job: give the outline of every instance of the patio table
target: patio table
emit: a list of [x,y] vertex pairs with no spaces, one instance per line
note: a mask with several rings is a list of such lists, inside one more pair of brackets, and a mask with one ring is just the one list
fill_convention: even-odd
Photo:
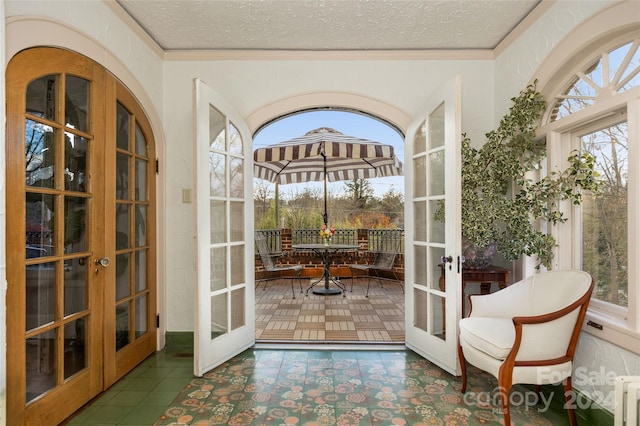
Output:
[[[313,289],[313,294],[328,295],[333,295],[342,293],[344,297],[345,295],[346,288],[338,281],[331,277],[330,267],[332,255],[340,251],[358,250],[359,246],[357,245],[341,244],[331,244],[327,245],[323,244],[295,244],[291,246],[295,250],[306,250],[315,252],[317,255],[323,259],[324,268],[322,277],[310,285],[304,294],[308,295],[309,290]],[[314,288],[318,283],[324,281],[324,287]],[[338,288],[330,287],[329,282],[333,282]]]

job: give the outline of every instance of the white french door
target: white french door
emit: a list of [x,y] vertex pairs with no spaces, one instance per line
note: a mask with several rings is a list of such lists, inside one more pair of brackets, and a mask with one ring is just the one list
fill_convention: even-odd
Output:
[[457,77],[429,96],[421,112],[408,129],[405,141],[405,186],[409,189],[406,194],[405,217],[412,232],[407,232],[405,274],[405,340],[408,347],[454,375],[460,374],[457,352],[457,332],[461,309],[460,210],[460,177],[461,117],[461,79]]
[[251,192],[252,188],[252,146],[250,132],[239,114],[217,93],[200,80],[194,79],[194,105],[196,117],[195,182],[196,206],[196,271],[197,281],[195,297],[194,375],[199,376],[253,345],[255,341],[255,306],[253,224],[250,219],[253,211]]

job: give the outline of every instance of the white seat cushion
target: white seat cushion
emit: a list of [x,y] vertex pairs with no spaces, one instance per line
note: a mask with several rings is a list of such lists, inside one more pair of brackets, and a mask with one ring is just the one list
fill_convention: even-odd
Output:
[[515,338],[515,330],[511,318],[496,318],[472,317],[461,319],[459,324],[461,338],[475,348],[499,360],[504,360],[512,349]]

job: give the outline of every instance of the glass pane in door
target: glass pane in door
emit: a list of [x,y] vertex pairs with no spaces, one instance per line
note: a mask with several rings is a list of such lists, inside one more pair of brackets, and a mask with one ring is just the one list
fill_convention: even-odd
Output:
[[84,369],[87,364],[87,349],[85,345],[87,336],[86,331],[87,316],[69,322],[64,325],[64,376],[65,380]]
[[36,328],[53,322],[55,318],[56,284],[56,262],[45,262],[26,266],[26,331],[31,330]]
[[120,102],[117,102],[116,124],[117,128],[115,184],[116,191],[115,222],[115,246],[116,252],[115,299],[119,304],[115,307],[117,328],[116,333],[116,346],[118,350],[126,347],[149,332],[150,299],[149,294],[149,243],[150,197],[149,184],[150,160],[147,156],[149,151],[145,134],[135,113]]
[[124,303],[116,306],[116,330],[115,334],[116,346],[116,350],[119,350],[125,347],[130,343],[129,322],[130,315],[129,302]]
[[427,331],[428,324],[427,319],[428,308],[427,297],[428,297],[426,292],[415,288],[413,300],[414,300],[414,314],[413,325],[423,331]]
[[46,119],[50,121],[56,121],[56,104],[58,81],[58,75],[47,75],[32,81],[28,86],[26,92],[26,113]]
[[128,150],[129,146],[130,120],[130,116],[129,113],[125,107],[119,102],[117,102],[116,109],[116,144],[117,148],[121,149]]
[[445,339],[445,297],[440,296],[436,294],[431,294],[430,296],[431,302],[429,312],[430,310],[431,316],[430,320],[431,326],[431,334],[443,340]]
[[64,284],[65,288],[64,293],[64,315],[67,316],[80,312],[86,309],[88,305],[87,284],[87,268],[86,266],[89,261],[89,257],[84,257],[70,260],[64,262]]
[[213,292],[225,289],[227,281],[227,251],[226,247],[211,248],[210,263],[210,290]]
[[147,288],[148,288],[147,275],[147,250],[141,250],[136,252],[135,267],[135,291],[139,292]]
[[65,122],[66,126],[85,132],[89,130],[88,123],[89,88],[89,81],[72,75],[67,75],[65,79]]
[[55,142],[58,132],[48,125],[28,119],[25,122],[25,151],[24,155],[25,163],[25,180],[27,185],[34,187],[53,188],[56,171],[55,164],[56,145]]
[[58,363],[56,360],[56,328],[27,338],[26,341],[26,403],[50,390],[56,386],[56,376]]
[[64,227],[65,231],[64,238],[64,253],[68,254],[73,253],[83,252],[87,250],[87,235],[86,230],[88,206],[86,197],[78,197],[66,196],[64,199]]
[[147,296],[148,295],[144,294],[136,298],[136,308],[135,310],[136,314],[135,323],[136,325],[135,330],[137,338],[141,336],[147,332],[147,307],[148,303],[147,300]]
[[231,330],[234,330],[240,327],[245,325],[245,288],[240,288],[231,292],[231,308],[232,312],[231,319]]
[[64,170],[65,176],[65,189],[70,191],[87,192],[86,178],[87,168],[87,152],[88,140],[82,137],[74,135],[70,133],[65,133],[65,166]]
[[228,332],[227,317],[227,301],[228,293],[223,293],[212,297],[211,298],[211,338],[212,340],[219,336]]

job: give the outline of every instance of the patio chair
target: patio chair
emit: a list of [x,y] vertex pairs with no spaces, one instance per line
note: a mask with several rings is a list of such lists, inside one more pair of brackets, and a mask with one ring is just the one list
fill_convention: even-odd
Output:
[[577,425],[573,404],[571,379],[574,355],[594,284],[593,278],[586,272],[575,270],[554,270],[532,276],[494,293],[471,296],[471,311],[469,317],[460,320],[458,350],[462,372],[462,392],[466,392],[467,378],[467,363],[491,374],[498,379],[498,388],[505,425],[510,425],[509,394],[513,384],[531,384],[537,386],[563,382],[567,409],[571,426]]
[[276,265],[274,259],[282,257],[281,255],[272,253],[263,234],[259,233],[255,233],[255,241],[265,272],[268,272],[270,276],[262,279],[256,280],[256,283],[263,281],[263,291],[266,290],[267,282],[273,280],[280,278],[291,280],[291,286],[293,298],[295,299],[294,280],[298,279],[301,294],[303,292],[302,287],[302,280],[301,275],[304,268],[303,265]]
[[[351,293],[353,290],[354,279],[357,278],[367,277],[367,288],[365,297],[368,297],[372,276],[378,279],[381,288],[383,287],[382,280],[384,279],[399,282],[398,277],[393,267],[400,248],[400,240],[392,239],[390,235],[383,235],[380,241],[380,246],[383,250],[374,252],[374,261],[370,264],[351,264],[349,267],[351,274]],[[393,278],[381,275],[386,275],[391,274]],[[405,288],[400,283],[403,293]]]

